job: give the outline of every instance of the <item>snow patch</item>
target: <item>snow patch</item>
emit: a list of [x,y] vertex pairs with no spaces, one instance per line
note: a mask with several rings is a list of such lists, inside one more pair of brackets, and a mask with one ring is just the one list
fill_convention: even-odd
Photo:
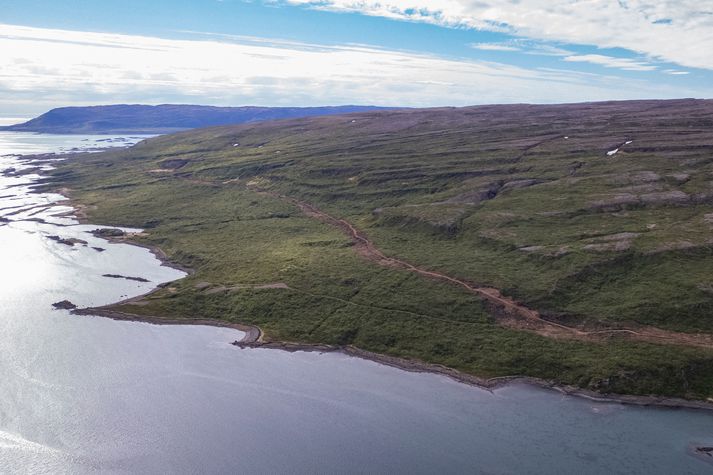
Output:
[[621,147],[625,146],[623,145],[628,145],[632,143],[634,141],[630,140],[628,141],[627,141],[622,145],[618,148],[612,150],[607,152],[607,156],[612,156],[619,152],[620,148]]

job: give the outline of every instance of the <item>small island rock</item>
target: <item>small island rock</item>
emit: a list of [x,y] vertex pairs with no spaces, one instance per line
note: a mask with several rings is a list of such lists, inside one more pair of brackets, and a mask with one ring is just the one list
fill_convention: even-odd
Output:
[[52,305],[55,309],[59,309],[72,310],[77,308],[77,306],[71,302],[67,300],[62,300],[64,301],[57,302],[52,304]]

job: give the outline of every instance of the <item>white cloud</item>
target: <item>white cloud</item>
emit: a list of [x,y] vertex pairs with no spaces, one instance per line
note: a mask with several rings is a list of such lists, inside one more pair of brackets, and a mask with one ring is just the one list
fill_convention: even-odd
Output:
[[564,61],[571,62],[586,62],[599,65],[610,68],[615,68],[632,71],[652,71],[657,69],[656,66],[646,63],[627,58],[614,57],[596,54],[587,54],[585,55],[573,55],[564,57]]
[[570,71],[528,69],[494,62],[448,59],[430,55],[388,50],[356,45],[332,47],[253,38],[234,38],[222,40],[174,40],[151,37],[33,28],[0,24],[0,110],[5,114],[27,114],[41,112],[43,108],[74,104],[137,102],[149,103],[186,102],[222,105],[312,105],[353,103],[412,106],[458,105],[512,102],[550,102],[711,95],[711,91],[681,90],[646,82],[605,75],[584,75]]
[[554,45],[522,38],[516,38],[503,42],[473,43],[467,45],[474,49],[489,51],[501,51],[520,52],[531,55],[552,56],[566,56],[576,54],[571,51]]
[[427,22],[442,25],[508,32],[539,40],[591,45],[606,48],[620,47],[654,58],[694,68],[713,69],[713,3],[709,0],[630,0],[624,1],[602,0],[383,0],[283,0],[287,3],[340,11],[360,12],[365,14]]
[[468,45],[475,49],[487,51],[522,51],[519,47],[501,43],[472,43]]
[[671,69],[668,69],[664,70],[664,73],[671,75],[687,75],[691,73],[688,71],[677,70]]
[[574,54],[572,51],[559,47],[551,45],[543,44],[533,44],[530,49],[525,52],[528,54],[540,55],[549,56],[565,56]]

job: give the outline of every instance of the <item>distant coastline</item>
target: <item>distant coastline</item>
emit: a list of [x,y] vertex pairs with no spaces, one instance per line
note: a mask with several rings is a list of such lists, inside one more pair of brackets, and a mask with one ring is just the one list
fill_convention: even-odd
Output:
[[0,123],[0,131],[49,133],[54,134],[163,134],[177,132],[195,128],[240,124],[285,119],[365,112],[369,111],[393,109],[374,106],[363,106],[353,105],[314,107],[258,107],[254,106],[234,107],[220,107],[197,105],[173,104],[153,105],[116,104],[103,106],[67,107],[53,109],[35,118],[28,120],[19,119],[15,122]]

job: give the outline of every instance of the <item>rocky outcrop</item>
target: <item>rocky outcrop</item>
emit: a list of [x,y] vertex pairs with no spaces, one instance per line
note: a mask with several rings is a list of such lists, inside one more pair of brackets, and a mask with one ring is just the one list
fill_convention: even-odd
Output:
[[85,245],[89,242],[76,238],[62,238],[56,235],[51,235],[46,237],[60,244],[66,245],[72,247],[78,244]]
[[693,453],[698,457],[709,462],[713,463],[713,446],[699,446],[693,448]]
[[519,189],[528,187],[536,185],[542,183],[542,180],[534,179],[519,179],[521,180],[516,180],[505,183],[500,190],[502,192],[515,189]]
[[627,250],[631,247],[631,241],[625,240],[620,241],[616,241],[604,243],[597,243],[584,245],[583,250],[602,252],[612,251],[615,252],[619,252]]
[[158,164],[161,169],[168,170],[176,170],[181,168],[185,166],[189,161],[182,159],[169,159],[163,161]]
[[601,200],[592,201],[589,205],[591,209],[606,211],[615,211],[619,210],[623,207],[639,204],[640,202],[637,196],[631,193],[620,193]]
[[644,204],[682,204],[690,201],[690,196],[687,194],[679,190],[675,190],[673,191],[659,192],[643,194],[639,197]]
[[589,208],[594,210],[609,211],[618,211],[628,206],[657,205],[681,205],[693,202],[691,196],[679,190],[673,190],[671,191],[665,191],[640,194],[628,193],[627,192],[614,194],[610,197],[604,199],[593,201],[589,203]]
[[494,199],[503,187],[502,183],[493,183],[471,191],[467,191],[451,198],[445,201],[444,203],[453,204],[465,204],[476,205],[488,200]]
[[95,237],[106,238],[110,238],[121,237],[125,235],[125,233],[123,230],[115,228],[99,228],[101,229],[96,229],[91,232]]
[[52,304],[52,306],[56,309],[73,310],[77,308],[77,306],[71,302],[67,300],[63,300]]
[[674,173],[666,176],[669,177],[681,184],[686,182],[690,180],[690,174],[688,173]]

